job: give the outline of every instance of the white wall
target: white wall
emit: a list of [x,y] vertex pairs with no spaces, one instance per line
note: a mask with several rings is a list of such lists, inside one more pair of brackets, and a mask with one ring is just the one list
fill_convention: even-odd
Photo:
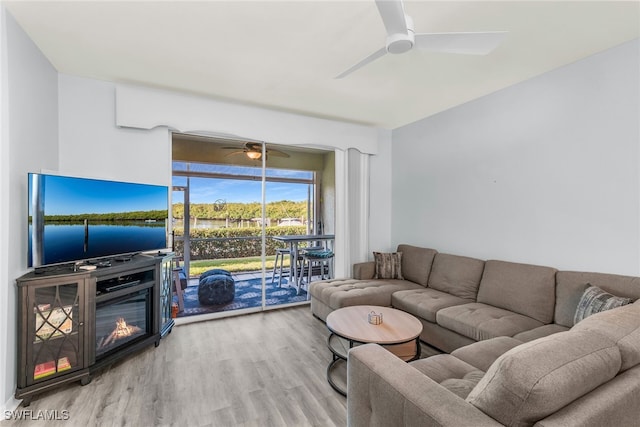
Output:
[[16,380],[16,290],[15,279],[27,271],[27,173],[47,169],[57,169],[58,162],[57,72],[7,12],[1,7],[1,34],[3,43],[2,62],[2,99],[3,111],[1,183],[2,187],[0,231],[2,235],[0,294],[0,335],[2,346],[0,353],[0,404],[6,409],[13,409]]
[[378,135],[378,153],[371,156],[370,163],[370,189],[369,212],[369,240],[368,259],[373,260],[372,251],[388,252],[396,249],[392,246],[390,225],[392,212],[392,202],[391,198],[392,186],[392,175],[391,171],[392,151],[392,132],[389,130],[379,130]]
[[[9,194],[9,198],[2,198],[2,255],[0,273],[6,286],[0,287],[0,310],[3,326],[0,330],[0,338],[6,351],[0,351],[0,383],[2,387],[0,401],[4,409],[13,409],[16,380],[16,292],[15,279],[27,271],[27,173],[43,171],[71,175],[168,185],[171,179],[171,156],[169,131],[165,128],[148,131],[118,128],[115,124],[115,84],[58,74],[9,14],[2,9],[7,20],[2,22],[2,38],[6,45],[2,63],[3,88],[8,87],[8,96],[3,96],[3,127],[1,183],[4,194]],[[10,244],[10,251],[4,248]]]
[[640,43],[635,40],[477,100],[393,131],[393,168],[392,239],[395,244],[403,242],[432,247],[441,251],[489,259],[501,259],[555,266],[560,268],[636,275],[640,273],[640,156],[640,86]]
[[156,128],[151,131],[116,127],[115,84],[96,80],[60,74],[59,78],[60,152],[60,172],[69,175],[164,185],[171,185],[171,143],[169,131],[165,128]]

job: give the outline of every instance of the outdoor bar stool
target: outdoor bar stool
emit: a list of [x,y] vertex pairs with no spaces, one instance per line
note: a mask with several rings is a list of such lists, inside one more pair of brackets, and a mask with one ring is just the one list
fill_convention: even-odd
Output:
[[303,260],[303,275],[306,267],[307,271],[307,299],[310,299],[309,286],[311,282],[312,272],[314,264],[319,265],[320,269],[320,276],[321,280],[324,280],[325,274],[324,275],[325,267],[327,265],[329,279],[333,278],[333,261],[334,255],[333,251],[325,250],[309,250],[303,252],[302,256]]
[[[275,274],[279,264],[279,274],[278,287],[281,287],[281,283],[283,275],[283,270],[284,258],[285,256],[289,257],[291,253],[290,249],[278,248],[276,250],[276,254],[272,276],[271,282],[273,283],[275,279]],[[289,277],[291,277],[289,269]]]

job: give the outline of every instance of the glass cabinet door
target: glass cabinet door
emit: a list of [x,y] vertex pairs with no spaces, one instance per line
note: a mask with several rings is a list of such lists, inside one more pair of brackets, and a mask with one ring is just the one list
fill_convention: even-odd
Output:
[[174,324],[171,314],[173,294],[172,290],[173,284],[173,256],[171,255],[164,258],[160,264],[160,281],[159,285],[160,299],[159,315],[160,321],[160,333],[162,337],[170,331]]
[[27,384],[32,384],[84,368],[83,352],[84,338],[83,282],[75,282],[44,286],[34,286],[29,289],[27,320]]

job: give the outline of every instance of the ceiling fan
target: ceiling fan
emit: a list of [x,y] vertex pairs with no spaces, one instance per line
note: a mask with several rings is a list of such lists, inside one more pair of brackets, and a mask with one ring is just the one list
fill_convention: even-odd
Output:
[[[259,160],[262,156],[262,144],[260,143],[247,142],[241,150],[226,154],[225,157],[241,154],[245,154],[249,159],[255,160]],[[289,154],[283,152],[275,149],[266,149],[267,158],[270,154],[272,156],[288,158]],[[221,147],[224,149],[229,149],[238,150],[238,147]]]
[[415,34],[411,17],[405,14],[402,0],[375,0],[387,32],[386,46],[378,50],[347,70],[335,77],[337,79],[343,78],[364,66],[388,53],[397,54],[406,52],[415,47],[424,50],[437,52],[480,55],[486,55],[496,48],[506,35],[506,31],[478,32],[429,33]]

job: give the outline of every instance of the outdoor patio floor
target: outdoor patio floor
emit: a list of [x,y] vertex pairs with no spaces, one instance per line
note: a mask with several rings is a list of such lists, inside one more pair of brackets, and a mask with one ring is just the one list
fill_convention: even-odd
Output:
[[[227,304],[213,305],[204,305],[199,303],[198,294],[199,279],[191,277],[188,281],[187,288],[183,290],[184,310],[180,311],[176,317],[180,318],[252,308],[262,307],[262,271],[253,272],[231,273],[235,283],[235,295],[233,300]],[[278,274],[272,282],[272,271],[267,271],[265,277],[265,293],[267,306],[289,305],[296,303],[308,303],[305,284],[298,294],[295,286],[289,285],[287,276],[283,275],[282,284],[278,288]],[[177,302],[177,295],[174,294],[174,302]]]

